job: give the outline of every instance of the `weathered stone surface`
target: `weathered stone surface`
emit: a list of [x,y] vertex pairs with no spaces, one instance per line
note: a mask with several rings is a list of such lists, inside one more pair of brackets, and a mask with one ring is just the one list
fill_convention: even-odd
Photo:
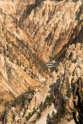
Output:
[[[82,31],[83,25],[83,5],[82,1],[59,1],[61,2],[53,1],[44,1],[39,3],[31,4],[35,1],[11,0],[2,0],[0,3],[0,84],[0,88],[1,112],[5,110],[4,106],[9,102],[13,101],[16,97],[18,98],[17,103],[14,103],[14,107],[7,108],[7,112],[4,118],[4,124],[6,120],[8,124],[23,124],[26,120],[26,116],[28,116],[29,112],[32,112],[34,107],[36,108],[41,102],[45,100],[45,98],[49,93],[51,85],[58,84],[59,86],[60,93],[63,95],[64,99],[69,99],[67,96],[67,84],[72,88],[72,82],[76,82],[79,77],[83,77],[83,29]],[[55,71],[50,73],[50,69],[47,67],[46,62],[50,62],[51,58],[54,58],[56,62],[52,71]],[[32,90],[27,94],[30,86],[34,91],[35,89],[35,93],[32,92]],[[73,108],[72,101],[70,101],[70,107]],[[55,90],[51,89],[51,92]],[[23,93],[23,97],[21,96]]]
[[[31,35],[32,39],[34,40],[33,45],[38,52],[42,54],[41,55],[44,60],[44,61],[48,61],[50,56],[53,57],[54,57],[60,52],[64,45],[65,46],[71,39],[72,36],[72,40],[76,37],[75,34],[73,36],[74,31],[73,33],[74,30],[77,26],[81,20],[80,19],[82,8],[82,2],[80,1],[75,2],[71,1],[63,1],[59,2],[49,1],[43,1],[37,8],[34,4],[35,10],[33,9],[31,13],[27,16],[27,18],[23,21],[20,20],[22,30],[23,29],[24,29],[24,31]],[[79,25],[79,32],[81,31],[81,27],[83,26]],[[23,25],[25,25],[24,28],[23,27]],[[78,16],[79,13],[79,18]]]

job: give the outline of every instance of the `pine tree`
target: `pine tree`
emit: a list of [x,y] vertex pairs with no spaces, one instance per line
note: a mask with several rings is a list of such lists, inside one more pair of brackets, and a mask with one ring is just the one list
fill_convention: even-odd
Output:
[[53,124],[51,122],[51,118],[49,114],[47,116],[47,124]]

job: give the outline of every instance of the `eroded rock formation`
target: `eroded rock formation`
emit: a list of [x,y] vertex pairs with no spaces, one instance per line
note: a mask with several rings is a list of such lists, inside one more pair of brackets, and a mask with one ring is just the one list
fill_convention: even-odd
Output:
[[73,83],[73,97],[74,109],[75,107],[73,114],[74,119],[76,123],[77,124],[82,124],[83,122],[83,79],[79,78],[77,82],[76,81],[74,85]]
[[[71,95],[72,83],[76,82],[80,77],[83,78],[83,37],[82,39],[83,33],[83,5],[82,1],[43,1],[35,3],[29,4],[29,2],[25,0],[26,1],[18,0],[9,0],[0,1],[0,88],[0,109],[1,107],[0,113],[5,112],[1,117],[1,121],[2,119],[4,124],[10,123],[14,124],[18,123],[19,124],[23,124],[24,122],[28,123],[25,116],[28,116],[29,112],[33,112],[33,109],[38,107],[41,102],[45,99],[50,90],[50,85],[58,84],[58,89],[61,93],[68,104],[69,111],[73,111],[73,96]],[[48,62],[53,58],[57,62],[55,63],[52,73],[46,64]],[[8,103],[12,104],[13,99],[18,99],[17,101],[21,99],[20,103],[15,103],[15,106],[9,105],[7,109],[4,108]],[[30,97],[27,93],[31,86]]]

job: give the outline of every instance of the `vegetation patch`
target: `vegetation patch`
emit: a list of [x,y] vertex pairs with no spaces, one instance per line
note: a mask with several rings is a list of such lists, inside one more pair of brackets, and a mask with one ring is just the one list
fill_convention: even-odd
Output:
[[47,124],[58,124],[60,121],[68,112],[66,108],[65,102],[64,105],[63,103],[57,111],[57,113],[55,113],[53,112],[51,116],[48,114],[47,119]]

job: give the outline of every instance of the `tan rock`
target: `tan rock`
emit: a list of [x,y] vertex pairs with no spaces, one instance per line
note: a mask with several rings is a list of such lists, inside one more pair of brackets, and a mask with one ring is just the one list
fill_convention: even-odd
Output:
[[71,61],[73,61],[77,59],[77,56],[76,51],[72,51],[71,54],[71,58],[70,56]]
[[81,44],[79,43],[77,43],[76,46],[77,51],[80,51],[81,47]]
[[76,67],[75,72],[74,70],[74,75],[76,75],[78,77],[82,76],[81,75],[81,71],[79,67]]
[[70,53],[70,51],[68,49],[65,55],[66,59],[69,59]]
[[66,68],[66,70],[68,74],[68,75],[72,75],[75,68],[75,67],[74,63],[69,64],[69,67]]

